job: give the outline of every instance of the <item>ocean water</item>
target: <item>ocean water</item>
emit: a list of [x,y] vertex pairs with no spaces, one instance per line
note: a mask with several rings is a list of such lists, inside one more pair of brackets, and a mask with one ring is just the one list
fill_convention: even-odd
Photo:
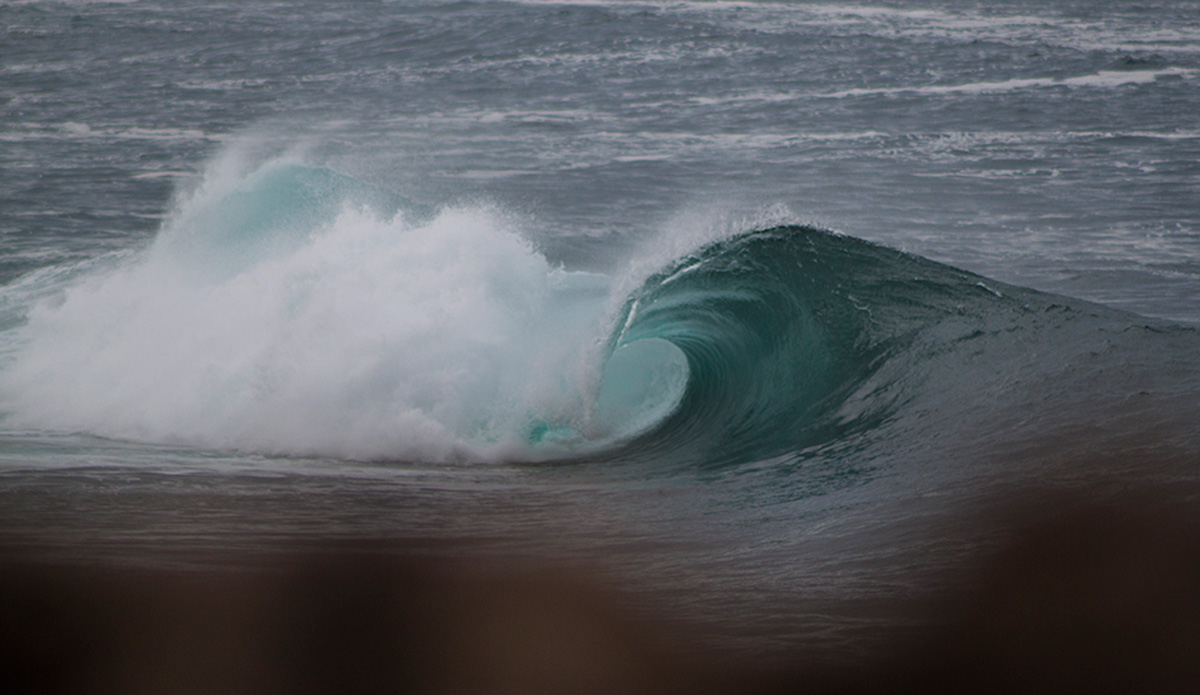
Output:
[[987,515],[1026,490],[1100,495],[1143,486],[1169,490],[1191,505],[1200,470],[1200,2],[1155,0],[1127,6],[1092,0],[989,4],[959,0],[866,3],[537,1],[251,2],[80,1],[0,3],[0,543],[38,556],[165,565],[282,554],[344,539],[376,539],[429,555],[549,556],[577,563],[709,627],[725,647],[765,656],[809,645],[864,648],[961,560],[996,540]]

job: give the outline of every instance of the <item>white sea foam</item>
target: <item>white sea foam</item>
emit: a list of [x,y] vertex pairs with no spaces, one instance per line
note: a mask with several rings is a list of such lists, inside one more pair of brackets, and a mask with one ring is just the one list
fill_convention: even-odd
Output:
[[1113,88],[1134,84],[1148,84],[1163,78],[1193,79],[1197,71],[1178,68],[1159,70],[1123,71],[1100,71],[1096,73],[1064,78],[1041,77],[1031,78],[1019,78],[990,82],[978,82],[950,85],[927,85],[907,87],[869,88],[851,89],[813,95],[834,98],[911,93],[929,95],[954,94],[984,94],[1008,92],[1026,89],[1054,87],[1087,88]]
[[169,220],[153,247],[120,265],[71,284],[53,301],[36,305],[0,379],[0,393],[10,426],[87,432],[111,437],[301,455],[432,460],[481,459],[530,455],[521,436],[533,423],[555,423],[582,430],[588,392],[607,288],[603,278],[555,269],[495,211],[484,207],[447,209],[418,221],[403,213],[387,219],[375,211],[346,206],[328,223],[300,233],[298,244],[278,246],[266,257],[231,258],[232,266],[217,268],[226,258],[195,253],[195,244],[177,243],[181,237],[207,236],[205,208],[228,205],[227,197],[254,177],[226,164],[212,166],[206,180]]

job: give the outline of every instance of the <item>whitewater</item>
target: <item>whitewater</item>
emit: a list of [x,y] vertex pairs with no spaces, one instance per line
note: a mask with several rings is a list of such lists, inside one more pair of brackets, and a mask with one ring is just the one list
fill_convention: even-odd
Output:
[[717,649],[767,661],[794,651],[863,655],[920,624],[911,607],[951,583],[946,571],[999,542],[1012,501],[1050,493],[1094,501],[1149,488],[1172,508],[1193,510],[1200,452],[1200,29],[1196,2],[1151,2],[1132,9],[1089,0],[985,6],[956,0],[888,3],[504,1],[350,4],[23,2],[0,4],[0,543],[27,558],[143,567],[232,567],[353,539],[379,541],[406,558],[551,558],[588,567],[591,574],[698,624]]

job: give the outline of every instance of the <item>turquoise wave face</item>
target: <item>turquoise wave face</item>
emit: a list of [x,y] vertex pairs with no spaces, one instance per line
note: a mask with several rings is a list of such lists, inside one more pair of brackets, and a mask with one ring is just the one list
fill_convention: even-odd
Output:
[[[619,385],[608,384],[608,367],[600,393],[631,390],[624,382],[646,373],[643,383],[664,382],[667,388],[651,399],[637,392],[630,401],[656,403],[643,409],[663,416],[626,447],[625,455],[641,458],[665,455],[694,464],[717,465],[764,459],[845,441],[886,421],[909,396],[932,357],[1027,314],[1033,293],[992,283],[970,273],[853,238],[803,226],[786,226],[750,232],[712,244],[651,278],[627,301],[622,329],[610,340],[613,362],[637,350],[648,363],[616,369]],[[685,383],[659,375],[686,372]]]

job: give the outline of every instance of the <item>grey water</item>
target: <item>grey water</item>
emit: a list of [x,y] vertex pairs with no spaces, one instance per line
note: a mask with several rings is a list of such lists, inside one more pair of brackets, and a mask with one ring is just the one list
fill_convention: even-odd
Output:
[[[543,554],[602,565],[612,577],[719,628],[730,643],[765,653],[804,642],[853,643],[894,616],[879,606],[925,593],[938,572],[988,542],[977,513],[1016,489],[1149,484],[1190,491],[1195,484],[1200,391],[1200,2],[7,2],[0,5],[0,542],[51,557],[194,563],[219,551],[248,557],[363,536],[398,540],[422,553]],[[839,316],[857,317],[878,353],[792,440],[747,460],[701,461],[652,432],[619,450],[534,456],[494,432],[528,433],[529,408],[564,424],[565,437],[588,437],[585,413],[604,365],[596,354],[619,330],[624,303],[658,273],[705,261],[707,244],[780,225],[822,228],[913,255],[887,258],[874,286],[856,286],[858,265],[829,265]],[[301,221],[288,217],[303,186],[277,193],[257,188],[274,167],[302,164],[355,188],[399,196],[424,212],[404,216],[346,209],[340,197]],[[259,204],[242,231],[302,227],[295,245],[270,246],[259,257],[224,246],[217,214]],[[763,437],[753,418],[705,421],[734,440],[744,431]],[[196,238],[220,269],[179,250]],[[819,326],[832,327],[823,304],[804,305]]]

